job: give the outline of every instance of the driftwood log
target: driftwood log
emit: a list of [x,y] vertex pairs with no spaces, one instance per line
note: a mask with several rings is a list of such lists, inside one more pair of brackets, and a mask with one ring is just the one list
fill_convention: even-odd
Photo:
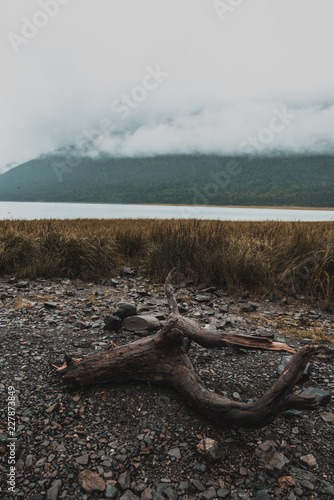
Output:
[[318,350],[318,346],[305,346],[294,354],[282,374],[271,387],[258,401],[249,403],[238,402],[221,396],[205,388],[196,372],[188,354],[191,342],[210,348],[219,348],[227,346],[238,346],[243,348],[280,351],[296,352],[285,343],[274,342],[270,339],[211,331],[200,326],[191,320],[180,316],[172,285],[172,279],[176,270],[172,270],[166,279],[165,286],[170,312],[168,319],[162,329],[152,336],[118,347],[113,348],[84,358],[77,359],[65,356],[65,364],[56,368],[63,381],[71,388],[94,384],[112,382],[123,382],[131,380],[157,382],[170,384],[179,391],[186,401],[209,419],[222,426],[236,426],[240,428],[259,428],[267,425],[284,412],[290,409],[315,409],[319,404],[314,398],[293,394],[293,388],[302,376],[305,368],[313,354]]

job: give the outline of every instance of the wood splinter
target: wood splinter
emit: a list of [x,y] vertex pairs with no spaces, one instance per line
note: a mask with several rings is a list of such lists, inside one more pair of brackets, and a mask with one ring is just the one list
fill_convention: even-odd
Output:
[[[173,269],[166,278],[165,287],[170,313],[167,321],[161,330],[154,335],[77,360],[72,359],[71,364],[67,363],[56,369],[63,381],[71,388],[95,384],[114,382],[118,383],[133,380],[167,383],[173,386],[185,399],[193,407],[212,421],[222,426],[235,426],[239,428],[258,428],[268,425],[288,409],[314,409],[320,405],[315,398],[292,394],[293,388],[301,378],[307,364],[320,347],[316,346],[305,346],[296,352],[285,343],[274,342],[270,339],[224,333],[203,328],[193,321],[180,315],[171,282],[177,270]],[[224,397],[205,388],[196,371],[188,355],[189,346],[192,342],[208,348],[220,348],[228,346],[237,346],[242,348],[281,351],[294,353],[284,371],[268,391],[257,401],[249,403],[238,402]]]

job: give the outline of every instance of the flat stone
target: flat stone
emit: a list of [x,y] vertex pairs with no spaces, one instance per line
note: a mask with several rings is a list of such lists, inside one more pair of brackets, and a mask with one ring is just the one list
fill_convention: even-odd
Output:
[[238,497],[237,498],[241,500],[249,500],[249,495],[239,488],[239,489],[236,490],[238,495]]
[[300,485],[303,487],[308,489],[312,491],[315,489],[314,485],[308,480],[302,480],[301,482],[300,480]]
[[181,481],[178,486],[178,489],[181,490],[187,490],[189,487],[189,482],[187,481]]
[[193,466],[193,470],[198,471],[202,473],[206,472],[207,468],[206,465],[198,463]]
[[301,393],[301,396],[314,396],[317,401],[323,404],[328,404],[331,398],[331,394],[328,392],[324,390],[310,387],[305,390]]
[[218,498],[227,498],[225,497],[229,496],[230,492],[228,489],[224,488],[220,488],[217,490],[217,494]]
[[34,458],[35,457],[31,454],[28,454],[26,457],[25,462],[25,466],[28,467],[32,466]]
[[287,411],[286,411],[284,415],[288,417],[294,418],[299,417],[302,413],[301,411],[297,410],[289,410]]
[[248,472],[246,468],[242,466],[241,466],[239,470],[240,475],[243,476],[247,476],[248,474]]
[[275,333],[274,332],[270,332],[262,331],[261,332],[257,332],[257,335],[263,338],[268,338],[273,339],[275,337]]
[[311,481],[316,481],[316,477],[315,476],[312,472],[302,469],[298,468],[294,466],[290,466],[289,469],[289,470],[291,474],[299,479]]
[[99,492],[103,492],[106,486],[105,482],[97,473],[87,469],[86,469],[78,474],[78,482],[82,489],[88,493]]
[[130,471],[128,468],[125,472],[121,473],[118,479],[118,484],[123,491],[129,489],[131,484],[131,480]]
[[59,480],[55,480],[52,485],[47,491],[47,500],[57,500],[60,488],[61,488],[62,484],[62,480],[58,479]]
[[170,482],[166,483],[160,482],[162,483],[159,483],[156,487],[157,493],[161,493],[167,488],[172,485],[171,484]]
[[197,295],[194,297],[194,301],[195,300],[200,303],[206,303],[210,302],[211,299],[209,297],[202,295]]
[[196,479],[194,479],[192,485],[193,483],[193,485],[198,491],[203,492],[206,490],[206,489],[203,483],[200,481]]
[[21,281],[16,284],[16,288],[21,289],[28,288],[29,285],[27,281]]
[[49,302],[45,302],[44,304],[44,307],[48,309],[54,309],[56,308],[58,304],[57,303],[48,301]]
[[202,293],[214,293],[217,289],[217,288],[213,286],[211,287],[207,287],[209,288],[202,289]]
[[259,490],[256,495],[255,498],[255,500],[270,500],[271,497],[270,496],[266,490]]
[[329,495],[334,497],[334,485],[330,484],[328,481],[324,480],[320,480],[321,485],[323,492]]
[[317,463],[315,457],[311,454],[307,454],[309,455],[302,456],[301,455],[300,460],[304,463],[309,467],[311,468],[315,468],[317,467]]
[[141,500],[152,500],[153,496],[152,493],[152,489],[148,487],[141,493]]
[[171,487],[169,487],[165,489],[163,493],[164,493],[165,496],[171,500],[176,500],[178,499],[178,495],[175,490]]
[[135,304],[128,302],[118,302],[116,305],[116,309],[114,313],[114,316],[116,316],[122,319],[122,320],[128,317],[133,316],[137,314],[137,309],[135,305]]
[[200,453],[205,455],[210,459],[215,460],[219,458],[219,451],[218,442],[210,438],[203,438],[199,443],[197,446],[198,450]]
[[324,412],[320,414],[320,415],[323,420],[328,423],[333,423],[334,421],[334,413],[330,412]]
[[147,485],[144,483],[139,483],[132,487],[132,489],[136,494],[140,494],[141,493],[146,489]]
[[273,440],[266,440],[265,442],[261,443],[258,447],[259,450],[265,452],[266,452],[272,449],[276,449],[277,447],[277,443]]
[[179,448],[178,447],[174,447],[176,448],[173,448],[168,451],[168,455],[172,457],[176,457],[174,458],[179,459],[181,458],[181,453]]
[[111,471],[105,471],[103,474],[104,479],[112,479],[113,475],[113,472]]
[[104,496],[105,498],[109,498],[111,499],[116,498],[118,494],[118,490],[113,486],[109,484],[107,484],[105,489]]
[[216,498],[217,495],[216,490],[214,487],[210,487],[210,488],[202,493],[201,497],[207,500],[212,500],[210,499]]
[[247,305],[242,307],[241,310],[241,312],[247,313],[254,312],[257,310],[257,306],[255,304],[251,304],[251,303]]
[[35,466],[37,467],[41,467],[44,463],[46,461],[46,457],[44,457],[40,459],[36,462]]
[[264,452],[261,457],[261,458],[265,465],[267,469],[276,469],[281,470],[284,466],[286,462],[286,459],[283,453],[277,451],[277,450],[272,449],[267,452]]
[[79,457],[76,458],[76,462],[81,465],[87,465],[89,460],[89,455],[87,454],[88,455],[83,455]]

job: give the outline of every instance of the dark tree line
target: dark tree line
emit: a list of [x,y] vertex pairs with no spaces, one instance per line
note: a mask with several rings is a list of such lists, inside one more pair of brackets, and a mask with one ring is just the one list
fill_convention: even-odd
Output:
[[[68,159],[66,155],[57,157],[58,172],[54,167],[54,157],[46,157],[28,162],[0,176],[0,201],[54,201],[108,203],[154,203],[179,204],[238,205],[334,207],[334,157],[326,156],[295,156],[240,158],[209,156],[164,156],[145,158],[107,158],[96,160],[85,158],[76,166],[68,166]],[[232,161],[237,168],[230,168]]]

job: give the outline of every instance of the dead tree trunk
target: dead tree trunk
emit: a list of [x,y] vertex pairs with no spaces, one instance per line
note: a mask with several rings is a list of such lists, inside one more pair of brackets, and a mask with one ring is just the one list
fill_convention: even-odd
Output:
[[314,409],[319,403],[312,397],[304,397],[291,393],[294,387],[301,377],[310,358],[317,350],[319,346],[307,346],[299,350],[291,359],[283,373],[266,393],[256,402],[244,403],[231,400],[206,389],[197,374],[187,354],[191,341],[206,347],[241,346],[245,348],[295,352],[292,348],[285,344],[266,339],[207,330],[179,314],[171,282],[175,271],[173,269],[166,278],[165,288],[170,310],[170,315],[164,327],[156,334],[126,345],[92,355],[86,358],[74,359],[65,356],[65,364],[57,369],[63,381],[71,388],[100,383],[134,380],[169,383],[182,394],[186,401],[200,412],[218,424],[225,426],[229,425],[248,428],[258,428],[269,424],[277,417],[289,409]]

